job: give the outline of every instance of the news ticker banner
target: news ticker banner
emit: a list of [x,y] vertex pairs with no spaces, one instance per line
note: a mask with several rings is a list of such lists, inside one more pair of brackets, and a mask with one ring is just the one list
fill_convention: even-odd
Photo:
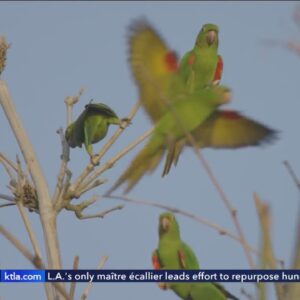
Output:
[[78,270],[33,270],[1,269],[1,282],[5,283],[8,282],[128,282],[213,282],[300,282],[300,270],[213,270],[138,270]]

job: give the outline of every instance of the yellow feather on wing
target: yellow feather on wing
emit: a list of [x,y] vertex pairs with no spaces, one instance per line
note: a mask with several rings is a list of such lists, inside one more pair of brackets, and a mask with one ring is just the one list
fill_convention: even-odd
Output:
[[170,84],[174,79],[174,72],[176,73],[178,69],[177,60],[175,53],[169,50],[166,44],[156,31],[144,20],[138,20],[132,24],[130,28],[129,47],[129,62],[133,75],[138,87],[140,100],[144,108],[152,121],[154,122],[158,121],[167,110],[166,95],[171,86]]

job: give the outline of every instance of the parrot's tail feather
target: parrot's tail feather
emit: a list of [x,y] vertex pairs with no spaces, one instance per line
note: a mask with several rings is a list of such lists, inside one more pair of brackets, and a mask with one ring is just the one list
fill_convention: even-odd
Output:
[[168,174],[173,163],[175,167],[177,165],[179,158],[180,155],[186,143],[186,141],[187,140],[183,139],[181,140],[170,146],[169,145],[168,153],[166,159],[162,176],[163,177]]
[[113,186],[106,194],[106,196],[110,194],[121,185],[127,181],[127,187],[124,192],[124,194],[128,193],[138,182],[142,178],[144,174],[154,171],[163,157],[165,151],[165,147],[159,147],[159,144],[152,140],[147,144],[145,146],[137,155],[130,164],[129,166]]
[[264,138],[259,142],[259,145],[270,144],[274,143],[275,141],[279,139],[279,131],[268,128],[266,128],[266,134]]
[[165,162],[163,171],[162,176],[163,177],[168,174],[171,168],[172,164],[174,160],[175,149],[175,145],[174,145],[170,147],[169,147],[167,155]]
[[127,171],[123,174],[125,175],[126,173],[126,178],[122,180],[122,184],[125,181],[129,182],[128,183],[126,189],[124,190],[124,194],[127,194],[138,182],[146,173],[152,173],[156,168],[161,160],[163,156],[165,151],[164,149],[161,149],[151,156],[148,157],[143,160],[136,160],[136,164],[134,165],[135,160],[134,160],[129,168],[127,174]]

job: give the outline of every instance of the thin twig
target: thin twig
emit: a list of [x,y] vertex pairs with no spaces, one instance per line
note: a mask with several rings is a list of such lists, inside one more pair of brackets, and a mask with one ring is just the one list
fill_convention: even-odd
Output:
[[16,173],[17,171],[17,166],[2,153],[0,153],[0,156],[1,160],[5,161]]
[[254,264],[253,259],[249,252],[249,247],[244,235],[242,228],[239,222],[236,209],[232,206],[230,202],[225,193],[221,187],[209,165],[202,155],[199,149],[195,148],[194,148],[196,155],[200,161],[202,165],[206,171],[210,179],[219,195],[228,211],[229,212],[237,231],[240,241],[245,253],[248,263],[251,268],[254,268]]
[[[61,161],[60,170],[58,175],[57,180],[56,186],[54,194],[52,198],[56,212],[58,213],[62,207],[61,207],[63,200],[64,191],[70,186],[68,180],[64,185],[64,180],[66,175],[68,171],[67,166],[70,159],[70,149],[65,137],[64,133],[62,128],[59,128],[58,133],[60,136],[62,148]],[[66,97],[64,101],[67,107],[67,126],[71,125],[72,119],[72,111],[73,107],[79,100],[84,91],[82,86],[77,94],[78,95]]]
[[[199,223],[204,225],[216,231],[221,235],[225,235],[237,242],[241,244],[241,240],[239,238],[222,227],[205,219],[186,211],[159,203],[145,200],[138,199],[134,199],[130,197],[121,195],[106,195],[102,196],[111,199],[115,199],[119,200],[140,205],[144,205],[166,210],[173,212],[171,213],[176,213],[192,219]],[[247,245],[247,246],[251,252],[255,253],[257,255],[260,253],[249,245]]]
[[13,206],[17,204],[15,203],[8,203],[6,204],[2,204],[1,203],[0,208],[8,207],[9,206]]
[[6,163],[0,158],[0,162],[3,166],[7,174],[10,179],[10,180],[14,180],[14,178],[11,171],[10,170]]
[[[55,205],[55,210],[58,212],[63,208],[65,204],[64,201],[66,200],[65,197],[66,193],[69,188],[72,176],[72,173],[68,170],[66,170],[64,181],[56,202]],[[69,198],[69,202],[71,199],[72,198]]]
[[78,95],[72,96],[67,96],[64,101],[67,107],[67,126],[71,124],[72,122],[72,109],[75,103],[76,104],[79,100],[84,91],[84,89],[82,86],[77,94]]
[[81,204],[72,205],[74,204],[69,203],[64,207],[68,210],[69,210],[73,211],[78,218],[81,219],[101,218],[103,218],[108,214],[114,211],[123,209],[124,206],[122,205],[118,205],[109,209],[100,212],[95,214],[87,214],[85,215],[81,212],[89,206],[96,202],[98,198],[98,196],[94,196],[89,199],[80,203]]
[[[113,157],[107,161],[90,175],[81,189],[94,180],[103,173],[107,170],[113,167],[114,164],[140,143],[143,141],[153,133],[154,129],[154,127],[152,127],[143,134],[136,139]],[[111,191],[109,190],[105,195],[109,195]]]
[[17,189],[17,195],[20,195],[20,199],[17,200],[16,203],[27,232],[33,248],[36,257],[41,259],[42,255],[36,238],[31,225],[27,214],[24,208],[23,203],[23,187],[22,182],[24,179],[23,173],[21,167],[21,163],[18,157],[17,158],[17,170],[18,174]]
[[0,232],[8,241],[12,243],[15,248],[26,258],[38,269],[46,269],[45,265],[44,264],[41,259],[41,257],[37,257],[31,254],[31,252],[15,237],[1,225],[0,226]]
[[[271,219],[269,211],[269,206],[263,203],[256,193],[253,195],[256,207],[260,222],[262,234],[263,246],[262,262],[265,264],[263,267],[269,266],[269,268],[274,269],[278,269],[276,261],[274,257],[272,243],[271,244],[270,227]],[[282,284],[278,282],[279,283],[275,283],[275,287],[277,298],[279,300],[285,299],[284,292]],[[264,299],[264,283],[260,283],[260,288],[261,298],[259,299]]]
[[23,205],[21,201],[17,201],[17,206],[19,210],[20,214],[24,224],[30,240],[35,254],[35,256],[40,258],[42,257],[41,252],[39,248],[37,240],[34,233],[28,217]]
[[[69,293],[70,297],[69,296],[70,300],[73,300],[75,295],[76,283],[76,281],[72,281],[70,285],[70,289]],[[79,265],[79,256],[75,256],[74,258],[73,265],[73,270],[77,270]]]
[[107,182],[109,180],[105,179],[96,179],[95,181],[91,182],[92,183],[88,185],[83,187],[82,189],[78,190],[77,194],[76,192],[76,197],[78,197],[91,190],[92,189],[93,189]]
[[3,194],[0,193],[0,198],[7,201],[14,202],[15,202],[15,198],[11,196]]
[[[94,162],[96,163],[100,161],[100,160],[111,147],[122,133],[126,127],[128,125],[135,115],[140,105],[138,101],[131,110],[126,118],[126,121],[124,121],[124,126],[120,126],[115,132],[111,138],[108,141],[100,150],[98,153],[97,157],[97,161]],[[69,188],[69,194],[72,195],[76,193],[78,188],[83,189],[98,177],[98,175],[94,176],[93,179],[87,179],[85,183],[83,183],[84,181],[88,176],[94,169],[94,165],[91,163],[89,163],[83,172],[78,177],[74,182]],[[129,151],[132,149],[130,148],[124,155]],[[82,186],[79,188],[80,184]]]
[[284,162],[283,160],[283,163],[291,177],[298,189],[300,192],[300,182],[295,172],[290,164],[286,159]]
[[[92,287],[92,282],[89,282],[83,292],[80,298],[80,300],[86,300]],[[100,261],[96,269],[98,270],[102,268],[103,268],[104,265],[108,258],[108,256],[103,256]]]
[[52,200],[55,206],[58,201],[59,201],[59,197],[60,193],[63,188],[63,184],[67,169],[67,165],[69,160],[69,147],[65,139],[64,133],[62,128],[59,128],[57,132],[60,136],[62,151],[61,157],[61,161],[59,173],[57,177],[57,181],[54,194],[52,198]]

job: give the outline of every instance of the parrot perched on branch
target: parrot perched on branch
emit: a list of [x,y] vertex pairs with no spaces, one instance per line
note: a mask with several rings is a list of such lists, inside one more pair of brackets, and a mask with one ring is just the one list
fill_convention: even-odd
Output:
[[[198,270],[200,267],[196,256],[191,247],[181,240],[179,226],[175,217],[171,212],[161,213],[159,220],[159,227],[158,225],[159,239],[158,247],[152,254],[152,264],[155,269],[164,269],[169,270],[173,269],[178,270]],[[188,300],[222,300],[231,299],[237,300],[239,299],[227,291],[218,283],[201,282],[197,283],[193,282],[169,282],[167,283],[159,283],[159,287],[162,289],[170,289],[176,293],[181,299]]]
[[[125,182],[127,182],[127,186],[125,193],[129,192],[145,173],[153,171],[157,166],[165,151],[179,140],[185,136],[206,120],[216,109],[219,106],[230,101],[230,89],[223,86],[210,86],[210,87],[196,90],[192,93],[186,93],[185,95],[181,95],[179,99],[171,104],[169,109],[156,124],[154,131],[149,141],[144,147],[136,156],[126,170],[120,177],[115,184],[110,190],[109,193]],[[168,94],[164,95],[168,100]],[[184,99],[180,99],[184,96]]]
[[[192,91],[197,88],[203,88],[207,86],[219,84],[222,75],[223,67],[223,62],[222,57],[218,54],[219,36],[218,38],[219,29],[217,25],[213,24],[204,24],[197,36],[195,43],[194,48],[185,54],[180,61],[178,70],[181,77],[190,91]],[[172,147],[169,147],[164,166],[162,176],[165,176],[169,171],[173,162],[176,163],[183,147],[186,143],[186,139],[176,142]]]
[[106,135],[110,124],[121,125],[121,121],[114,111],[106,105],[101,103],[90,103],[86,105],[84,110],[77,119],[67,127],[65,134],[66,140],[69,146],[73,148],[78,147],[82,148],[82,144],[84,144],[86,150],[92,158],[93,154],[92,144],[96,143],[103,139]]
[[204,87],[211,84],[218,84],[221,78],[223,69],[223,62],[222,58],[218,53],[218,49],[219,39],[218,34],[219,30],[217,25],[213,24],[204,24],[197,36],[195,43],[194,48],[185,54],[180,61],[179,66],[179,72],[184,81],[187,85],[190,90],[194,90],[195,88]]

